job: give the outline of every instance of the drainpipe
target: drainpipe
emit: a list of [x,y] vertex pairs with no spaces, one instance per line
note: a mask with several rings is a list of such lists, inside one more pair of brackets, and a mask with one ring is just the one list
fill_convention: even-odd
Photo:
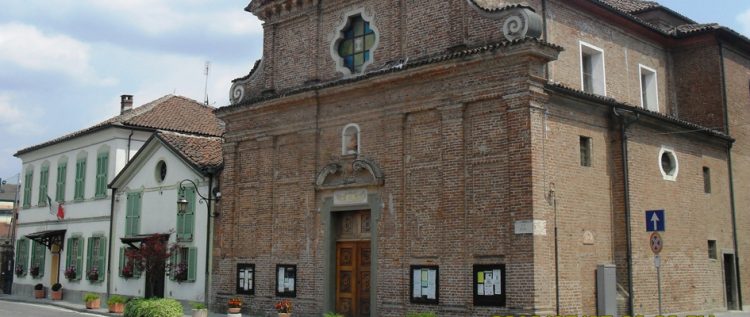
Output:
[[627,263],[628,285],[628,311],[631,316],[634,315],[634,302],[633,283],[632,260],[632,241],[630,219],[631,221],[631,211],[629,189],[628,149],[627,144],[628,139],[627,134],[627,130],[629,126],[639,120],[639,114],[635,112],[635,118],[630,120],[618,112],[616,107],[612,107],[615,116],[620,118],[621,124],[620,123],[622,162],[623,184],[623,193],[625,213],[625,221],[627,245]]
[[[731,146],[727,147],[727,159],[730,195],[731,216],[732,220],[733,240],[735,265],[736,287],[738,309],[743,310],[741,279],[738,242],[737,234],[736,215],[735,195],[733,175],[733,168]],[[724,128],[728,136],[730,133],[729,124],[728,105],[726,89],[726,83],[725,62],[722,42],[718,42],[719,54],[721,61],[721,72],[722,96],[724,119]]]
[[[541,17],[542,15],[542,19],[543,29],[542,27],[543,37],[544,41],[549,42],[548,36],[547,17],[547,0],[542,0],[541,2],[542,10]],[[551,80],[549,72],[549,63],[545,63],[545,76],[547,80]],[[559,316],[559,311],[558,314]]]
[[209,307],[209,284],[210,278],[211,248],[211,242],[212,238],[211,234],[212,220],[213,216],[212,209],[213,205],[216,201],[214,200],[213,193],[213,181],[215,176],[216,170],[212,168],[206,170],[209,176],[208,192],[207,211],[207,226],[206,230],[207,234],[206,241],[206,245],[204,289],[204,300],[206,307]]
[[117,188],[111,188],[111,196],[110,217],[109,222],[110,226],[109,231],[109,241],[107,265],[107,286],[106,295],[108,299],[112,291],[111,290],[112,274],[111,270],[112,262],[112,251],[115,238],[113,235],[114,224],[113,220],[114,218],[115,196]]
[[128,137],[127,150],[127,162],[129,162],[131,157],[130,158],[131,147],[131,143],[132,137],[134,133],[134,130],[130,130],[130,133]]

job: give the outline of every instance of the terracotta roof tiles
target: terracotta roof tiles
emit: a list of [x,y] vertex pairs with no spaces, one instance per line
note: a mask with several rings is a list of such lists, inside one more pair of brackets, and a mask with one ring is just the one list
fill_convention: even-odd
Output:
[[191,135],[166,131],[159,131],[156,136],[160,139],[174,150],[191,164],[199,169],[213,169],[221,167],[223,163],[222,148],[223,139],[220,137],[211,137]]

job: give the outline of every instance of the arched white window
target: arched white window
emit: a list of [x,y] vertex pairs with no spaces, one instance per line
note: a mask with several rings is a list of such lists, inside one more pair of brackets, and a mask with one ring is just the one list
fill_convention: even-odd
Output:
[[353,123],[350,123],[343,128],[342,133],[342,155],[355,155],[360,153],[361,149],[361,144],[360,129],[358,125]]

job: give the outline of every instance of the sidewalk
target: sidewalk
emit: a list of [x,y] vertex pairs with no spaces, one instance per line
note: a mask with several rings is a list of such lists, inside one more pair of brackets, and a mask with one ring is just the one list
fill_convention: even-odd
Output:
[[[0,301],[5,301],[20,302],[34,304],[49,305],[84,313],[97,314],[102,316],[115,317],[122,317],[122,314],[117,314],[109,313],[107,308],[95,309],[87,309],[83,303],[74,303],[62,300],[63,301],[54,301],[48,298],[42,299],[35,299],[28,297],[24,297],[4,294],[0,294]],[[212,312],[208,312],[208,317],[213,317],[226,316],[226,314],[221,314]],[[186,317],[192,317],[189,315],[183,315]],[[106,304],[101,305],[106,307]]]

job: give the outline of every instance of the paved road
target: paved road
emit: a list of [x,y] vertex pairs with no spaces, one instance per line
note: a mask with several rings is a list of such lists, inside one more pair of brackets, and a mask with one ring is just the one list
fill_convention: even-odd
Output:
[[83,316],[92,317],[92,316],[101,317],[101,315],[82,313],[47,305],[41,305],[25,303],[5,301],[0,301],[0,317],[79,317]]

